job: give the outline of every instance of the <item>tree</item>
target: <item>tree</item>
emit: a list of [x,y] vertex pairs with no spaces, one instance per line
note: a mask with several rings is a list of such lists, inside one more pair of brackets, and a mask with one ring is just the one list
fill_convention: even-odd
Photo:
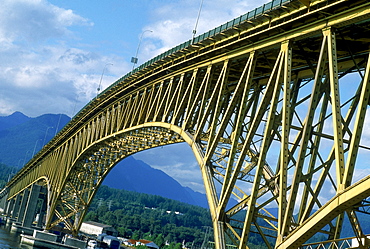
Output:
[[[194,248],[201,246],[204,236],[204,226],[212,226],[211,222],[209,210],[199,207],[164,198],[159,196],[143,194],[130,191],[113,189],[106,186],[101,186],[97,192],[90,206],[87,214],[84,220],[93,220],[105,224],[112,225],[118,232],[120,236],[137,240],[144,238],[153,241],[159,246],[163,247],[166,241],[176,243],[181,243],[184,241],[194,241]],[[110,211],[107,205],[110,201],[112,204]]]
[[86,214],[85,219],[86,220],[98,222],[99,221],[98,216],[98,214],[94,211],[90,211]]
[[135,230],[137,231],[134,231],[132,235],[132,239],[137,240],[139,240],[141,237],[141,232],[139,230]]
[[154,238],[154,243],[160,247],[160,248],[165,244],[165,240],[162,233],[160,233],[160,235],[159,233],[155,239]]

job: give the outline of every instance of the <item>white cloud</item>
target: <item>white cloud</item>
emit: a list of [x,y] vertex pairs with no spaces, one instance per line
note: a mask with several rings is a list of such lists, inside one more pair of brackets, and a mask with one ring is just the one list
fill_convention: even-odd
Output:
[[188,144],[184,143],[180,143],[156,148],[148,150],[147,151],[135,154],[135,159],[143,161],[148,164],[152,167],[160,170],[164,172],[179,182],[182,186],[186,186],[196,191],[203,193],[205,192],[201,174],[199,166],[192,151]]
[[77,15],[71,10],[62,9],[43,0],[6,0],[2,2],[2,7],[0,10],[0,38],[0,42],[10,43],[16,40],[25,42],[29,44],[30,42],[41,41],[51,38],[60,37],[70,33],[67,28],[72,25],[91,25],[93,24],[86,19]]
[[6,99],[0,99],[0,108],[1,112],[6,113],[10,113],[14,110],[14,106],[13,106],[11,101],[9,100],[12,100],[8,98]]
[[[14,53],[14,61],[10,61],[5,65],[0,65],[0,81],[4,88],[0,95],[5,107],[0,109],[0,114],[5,115],[15,111],[21,111],[30,116],[39,115],[46,113],[65,113],[72,116],[75,112],[74,109],[81,108],[96,95],[96,92],[104,65],[104,63],[109,61],[113,58],[74,48],[68,48],[60,46],[38,48],[32,51],[23,51],[18,54]],[[112,66],[106,68],[104,77],[102,79],[102,86],[105,88],[117,79],[117,75],[121,75],[121,69],[130,67],[117,57],[115,60],[116,67]]]
[[103,88],[107,87],[121,75],[123,70],[128,70],[129,65],[117,56],[97,54],[93,52],[77,48],[66,44],[78,38],[69,30],[70,26],[80,25],[91,26],[92,24],[89,20],[75,14],[72,10],[62,9],[43,0],[5,0],[0,11],[0,58],[0,84],[2,88],[0,95],[1,102],[0,115],[8,115],[15,111],[20,111],[30,116],[36,116],[46,113],[65,113],[70,116],[74,114],[96,95],[96,91],[103,68],[105,64],[114,60],[116,66],[107,68],[102,83]]
[[[149,59],[191,39],[193,35],[193,31],[195,27],[201,1],[197,0],[186,1],[174,2],[165,6],[155,9],[152,17],[155,21],[142,29],[145,30],[152,30],[152,33],[147,33],[146,36],[151,39],[144,44],[149,50],[143,50],[141,55]],[[232,5],[228,0],[218,0],[216,1],[204,1],[199,19],[198,25],[196,31],[196,36],[200,35],[241,15],[269,1],[266,0],[259,0],[255,1],[251,4],[244,1],[234,1]]]
[[365,119],[363,129],[363,133],[361,137],[361,144],[366,146],[370,147],[370,112],[368,107],[365,117]]

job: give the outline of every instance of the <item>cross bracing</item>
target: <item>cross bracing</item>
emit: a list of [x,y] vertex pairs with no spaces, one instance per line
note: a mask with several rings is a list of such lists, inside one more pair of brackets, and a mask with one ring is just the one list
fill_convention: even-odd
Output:
[[[61,221],[72,234],[77,234],[82,219],[96,191],[110,170],[122,159],[140,151],[173,143],[185,142],[191,147],[200,166],[212,218],[216,248],[224,248],[230,243],[240,248],[246,248],[251,237],[256,236],[269,248],[297,248],[316,238],[334,241],[341,239],[341,231],[350,229],[363,248],[367,242],[357,213],[367,213],[370,186],[367,173],[358,180],[356,174],[368,168],[370,146],[364,129],[369,100],[370,83],[369,76],[370,7],[368,1],[286,1],[279,7],[169,55],[116,82],[79,112],[67,126],[6,185],[9,200],[34,183],[44,182],[48,189],[48,211],[46,228],[51,229]],[[234,206],[230,205],[231,197],[239,202]],[[344,227],[344,220],[349,220],[350,227]]]

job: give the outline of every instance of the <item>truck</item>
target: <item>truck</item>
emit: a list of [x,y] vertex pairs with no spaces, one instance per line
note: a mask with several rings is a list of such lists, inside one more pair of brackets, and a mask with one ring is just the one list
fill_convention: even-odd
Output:
[[113,249],[120,249],[120,245],[121,243],[119,239],[117,237],[109,235],[105,235],[101,236],[101,234],[98,238],[103,242],[107,244],[108,246],[108,248]]

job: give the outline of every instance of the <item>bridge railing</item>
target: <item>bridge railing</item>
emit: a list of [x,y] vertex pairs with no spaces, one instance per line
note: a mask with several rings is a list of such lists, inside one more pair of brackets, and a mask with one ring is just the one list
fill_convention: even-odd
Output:
[[[341,249],[360,248],[359,244],[356,238],[357,237],[351,237],[349,238],[343,238],[335,240],[329,241],[320,242],[305,244],[300,247],[300,249]],[[364,243],[364,239],[362,238],[361,240],[363,244]]]

